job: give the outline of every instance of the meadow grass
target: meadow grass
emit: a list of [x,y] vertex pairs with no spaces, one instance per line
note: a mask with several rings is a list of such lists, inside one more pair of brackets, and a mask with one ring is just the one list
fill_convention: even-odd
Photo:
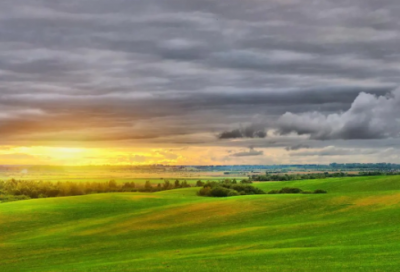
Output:
[[374,177],[338,178],[284,182],[269,182],[253,184],[267,191],[284,187],[298,187],[304,190],[325,189],[329,194],[313,195],[261,195],[224,198],[196,197],[197,188],[191,188],[151,193],[123,193],[90,195],[74,197],[39,199],[0,204],[0,271],[161,271],[360,271],[399,271],[400,263],[400,176],[381,176]]

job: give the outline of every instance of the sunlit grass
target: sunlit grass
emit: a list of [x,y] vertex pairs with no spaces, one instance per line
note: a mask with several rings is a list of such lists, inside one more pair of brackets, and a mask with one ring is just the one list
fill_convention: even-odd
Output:
[[329,194],[317,195],[263,195],[222,198],[197,197],[195,188],[181,189],[150,194],[140,193],[125,193],[31,200],[0,204],[0,271],[186,271],[397,271],[400,266],[400,237],[398,233],[400,222],[400,177],[369,177],[261,183],[255,185],[265,190],[278,189],[289,186],[306,190],[321,189],[327,190]]

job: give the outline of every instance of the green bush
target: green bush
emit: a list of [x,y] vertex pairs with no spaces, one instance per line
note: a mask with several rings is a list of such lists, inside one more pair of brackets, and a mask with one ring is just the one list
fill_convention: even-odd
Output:
[[231,189],[227,196],[229,197],[230,196],[237,196],[242,195],[242,192],[240,193],[236,191],[232,190]]
[[228,195],[231,191],[232,190],[222,187],[219,186],[212,188],[210,192],[210,196],[219,197],[227,197]]
[[258,188],[246,184],[236,184],[231,182],[223,181],[219,183],[215,182],[209,182],[203,186],[203,188],[199,190],[197,194],[201,196],[222,197],[235,196],[244,195],[265,194],[265,192]]
[[210,196],[211,187],[209,186],[204,186],[203,188],[199,190],[197,194],[200,196]]
[[327,191],[320,189],[318,189],[314,191],[314,194],[326,194],[327,192]]
[[238,184],[233,184],[229,186],[225,185],[222,185],[225,187],[229,189],[232,189],[239,192],[246,192],[244,193],[248,195],[253,194],[265,194],[265,192],[258,188],[250,185]]
[[280,194],[295,194],[302,193],[302,190],[298,188],[294,188],[286,187],[284,188],[283,188],[280,190]]

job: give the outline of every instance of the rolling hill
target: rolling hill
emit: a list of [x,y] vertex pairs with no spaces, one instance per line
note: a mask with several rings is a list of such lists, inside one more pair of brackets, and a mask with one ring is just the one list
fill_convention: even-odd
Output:
[[381,176],[376,177],[366,177],[258,183],[254,185],[267,191],[284,187],[298,187],[305,190],[325,189],[329,194],[313,195],[264,195],[223,198],[208,198],[195,196],[198,188],[181,189],[154,193],[123,193],[90,195],[74,197],[39,199],[0,204],[0,272],[29,271],[250,271],[398,271],[400,266],[400,176]]

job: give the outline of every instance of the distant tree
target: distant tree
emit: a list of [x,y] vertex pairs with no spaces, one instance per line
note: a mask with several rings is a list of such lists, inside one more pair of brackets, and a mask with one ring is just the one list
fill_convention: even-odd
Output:
[[250,185],[238,184],[228,184],[224,181],[219,182],[221,183],[215,182],[209,182],[206,184],[204,186],[198,193],[198,195],[204,196],[221,197],[236,196],[241,195],[264,194],[265,194],[265,192],[258,188]]
[[234,190],[230,190],[227,195],[229,197],[234,196],[238,196],[242,194]]
[[192,187],[186,182],[188,181],[184,180],[181,185],[182,188]]
[[173,187],[170,182],[169,180],[164,180],[163,189],[163,190],[167,190],[172,188]]
[[145,184],[145,190],[148,191],[152,191],[152,187],[153,188],[150,182],[150,181],[147,180]]
[[203,188],[199,190],[198,195],[203,196],[210,196],[211,187],[209,186],[204,186]]
[[223,183],[226,184],[230,184],[233,182],[229,179],[225,179]]
[[286,187],[284,189],[283,187],[280,191],[281,194],[293,194],[302,193],[302,190],[298,188],[294,188]]
[[133,191],[134,188],[135,190],[135,183],[133,182],[127,182],[123,184],[122,189],[124,191]]
[[118,189],[117,188],[117,184],[115,180],[110,180],[108,183],[108,188],[113,191],[114,190]]
[[210,194],[212,195],[210,196],[219,197],[227,197],[228,195],[231,191],[232,190],[222,187],[218,186],[213,188],[212,187]]
[[[78,195],[82,195],[85,193],[81,190],[83,189],[79,187],[78,184],[74,183],[69,183],[69,195],[73,196]],[[34,198],[37,198],[38,196],[38,192],[34,191],[35,193],[35,195],[30,197]]]

